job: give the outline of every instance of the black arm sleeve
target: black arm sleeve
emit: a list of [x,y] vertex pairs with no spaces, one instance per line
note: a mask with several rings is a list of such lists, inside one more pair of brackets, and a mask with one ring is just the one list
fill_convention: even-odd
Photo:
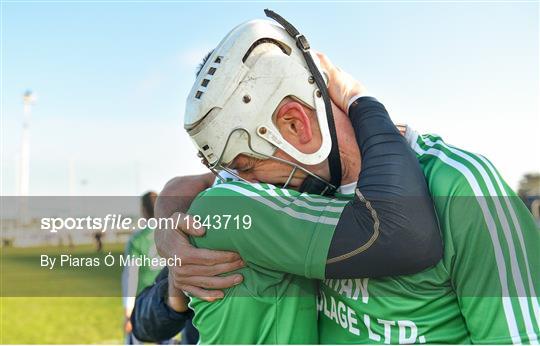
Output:
[[346,206],[337,225],[330,247],[326,269],[326,278],[381,277],[416,273],[436,264],[442,257],[442,241],[434,208],[425,179],[415,154],[392,122],[384,106],[372,97],[361,97],[352,104],[349,110],[349,114],[362,155],[361,170],[358,181],[355,198]]
[[170,339],[180,332],[193,316],[191,309],[184,313],[179,313],[173,310],[166,304],[165,299],[167,295],[168,285],[168,269],[164,268],[157,277],[154,284],[146,288],[137,296],[134,309],[131,316],[131,320],[133,328],[133,333],[138,340],[149,342],[158,342]]

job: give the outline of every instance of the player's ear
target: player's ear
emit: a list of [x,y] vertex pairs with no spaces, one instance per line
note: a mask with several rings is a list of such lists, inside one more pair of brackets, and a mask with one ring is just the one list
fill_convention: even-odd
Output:
[[298,149],[302,150],[302,147],[308,144],[313,138],[312,126],[309,117],[301,103],[291,100],[281,105],[276,116],[276,125],[284,139],[294,146]]

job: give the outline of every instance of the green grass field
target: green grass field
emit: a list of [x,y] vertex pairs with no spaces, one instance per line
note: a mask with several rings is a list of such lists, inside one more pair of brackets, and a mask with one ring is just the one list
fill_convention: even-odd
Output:
[[[38,343],[53,344],[77,344],[96,343],[117,344],[123,341],[122,325],[123,319],[122,300],[120,294],[121,267],[84,269],[76,268],[57,268],[51,271],[38,265],[40,254],[56,255],[66,253],[81,257],[98,256],[92,246],[79,246],[72,249],[65,247],[31,248],[2,248],[2,295],[0,302],[0,344],[34,344]],[[110,251],[116,255],[122,252],[123,246],[119,244],[106,244],[104,248],[105,255]],[[90,292],[97,292],[97,297],[91,297]],[[75,290],[81,294],[74,294]]]

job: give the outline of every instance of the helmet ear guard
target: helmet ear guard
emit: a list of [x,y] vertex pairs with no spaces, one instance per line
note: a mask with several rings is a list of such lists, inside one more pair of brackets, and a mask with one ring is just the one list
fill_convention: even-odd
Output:
[[[229,163],[241,153],[264,159],[272,158],[278,148],[299,162],[306,165],[314,165],[326,160],[337,147],[332,111],[324,79],[319,71],[318,58],[299,45],[300,36],[292,37],[284,24],[285,29],[266,20],[256,20],[239,25],[230,32],[214,50],[198,77],[188,97],[184,125],[196,146],[211,168],[219,167]],[[272,115],[283,99],[290,96],[297,99],[315,111],[321,132],[322,144],[316,152],[308,154],[301,152],[285,140],[274,123]],[[328,192],[328,183],[297,165],[287,161],[291,165],[307,172],[320,186],[323,181]],[[331,188],[338,187],[342,176],[339,171],[339,179],[333,179]],[[323,193],[319,191],[308,191],[314,193]],[[301,50],[293,49],[297,45]]]
[[324,108],[324,103],[317,89],[313,95],[315,102],[315,110],[318,118],[322,141],[321,145],[317,151],[313,153],[307,154],[300,151],[283,138],[283,137],[277,128],[273,123],[268,125],[268,127],[262,125],[257,128],[257,134],[286,153],[300,162],[307,165],[314,165],[323,161],[328,157],[332,145],[328,129],[326,115]]

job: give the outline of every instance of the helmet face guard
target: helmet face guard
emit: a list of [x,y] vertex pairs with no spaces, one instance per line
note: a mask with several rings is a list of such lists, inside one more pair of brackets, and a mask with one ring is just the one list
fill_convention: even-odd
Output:
[[[230,32],[215,49],[203,67],[188,97],[184,122],[184,126],[207,164],[213,170],[226,170],[226,166],[240,153],[263,159],[277,159],[293,166],[289,181],[297,168],[305,171],[311,179],[323,180],[295,163],[272,156],[278,148],[304,165],[315,165],[325,160],[337,147],[331,106],[326,88],[325,82],[319,71],[318,58],[309,52],[309,47],[299,49],[298,41],[307,43],[300,34],[293,38],[287,30],[266,20],[256,20],[239,25]],[[273,113],[285,97],[292,97],[315,111],[321,132],[322,145],[315,153],[307,154],[299,151],[282,137],[273,120]],[[335,185],[325,182],[327,192],[340,184]],[[265,49],[259,49],[261,45],[265,45]]]

